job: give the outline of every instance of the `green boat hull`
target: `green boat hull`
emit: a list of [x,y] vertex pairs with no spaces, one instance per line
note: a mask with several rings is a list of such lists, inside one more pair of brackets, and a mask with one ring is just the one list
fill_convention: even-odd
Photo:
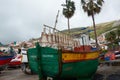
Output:
[[98,60],[96,59],[94,60],[90,60],[78,62],[70,63],[63,64],[62,69],[61,77],[70,77],[83,78],[83,79],[86,78],[93,78],[91,77],[95,74],[98,64]]
[[28,50],[28,57],[29,63],[31,70],[37,73],[38,73],[39,77],[40,80],[44,78],[42,77],[52,77],[54,80],[56,77],[63,78],[77,78],[79,80],[92,80],[92,78],[95,73],[97,69],[98,63],[98,59],[87,60],[72,62],[65,62],[67,63],[62,62],[62,52],[56,49],[55,49],[48,47],[40,47],[38,44],[37,48],[33,48]]

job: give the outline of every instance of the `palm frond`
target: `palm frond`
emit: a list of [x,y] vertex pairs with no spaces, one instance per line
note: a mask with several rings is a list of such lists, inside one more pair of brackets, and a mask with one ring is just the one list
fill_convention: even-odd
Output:
[[99,13],[101,11],[101,7],[99,7],[95,2],[94,7],[94,13]]
[[102,6],[103,2],[103,0],[97,0],[97,4],[101,6]]
[[88,16],[90,16],[94,13],[90,10],[87,11]]
[[82,6],[83,9],[86,13],[88,10],[88,8],[84,5],[85,6]]
[[85,0],[81,0],[81,2],[83,5],[86,4]]
[[94,12],[94,14],[99,13],[101,11],[101,7],[104,1],[105,0],[81,0],[83,10],[89,14],[87,15],[89,15]]
[[73,15],[75,11],[75,6],[74,2],[70,0],[66,0],[66,4],[64,5],[66,5],[64,9],[63,7],[63,15],[67,18],[71,18]]

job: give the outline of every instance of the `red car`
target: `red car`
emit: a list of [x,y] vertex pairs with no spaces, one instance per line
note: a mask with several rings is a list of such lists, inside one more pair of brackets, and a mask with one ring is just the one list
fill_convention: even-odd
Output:
[[21,54],[17,54],[10,62],[8,65],[8,67],[19,67],[21,65],[22,55]]

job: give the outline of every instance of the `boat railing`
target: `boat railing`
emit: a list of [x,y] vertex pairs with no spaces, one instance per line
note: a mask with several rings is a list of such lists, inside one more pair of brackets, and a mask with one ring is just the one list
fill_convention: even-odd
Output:
[[46,25],[44,25],[43,31],[41,35],[40,41],[40,45],[43,47],[47,47],[46,46],[58,49],[67,50],[73,51],[76,52],[87,52],[92,50],[92,46],[90,46],[89,40],[89,36],[84,34],[80,35],[82,34],[73,35],[75,36],[66,33],[62,31],[60,31],[56,29]]
[[80,43],[78,39],[74,39],[71,35],[68,34],[58,30],[49,26],[45,25],[44,24],[44,28],[42,33],[41,36],[40,42],[41,46],[48,46],[56,48],[69,49],[71,49],[76,46],[80,46]]

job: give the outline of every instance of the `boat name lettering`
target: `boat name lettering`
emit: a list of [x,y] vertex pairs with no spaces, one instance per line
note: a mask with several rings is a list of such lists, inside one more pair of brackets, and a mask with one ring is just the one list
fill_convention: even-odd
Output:
[[44,55],[41,57],[53,57],[53,55]]
[[38,56],[31,56],[32,58],[36,58]]

